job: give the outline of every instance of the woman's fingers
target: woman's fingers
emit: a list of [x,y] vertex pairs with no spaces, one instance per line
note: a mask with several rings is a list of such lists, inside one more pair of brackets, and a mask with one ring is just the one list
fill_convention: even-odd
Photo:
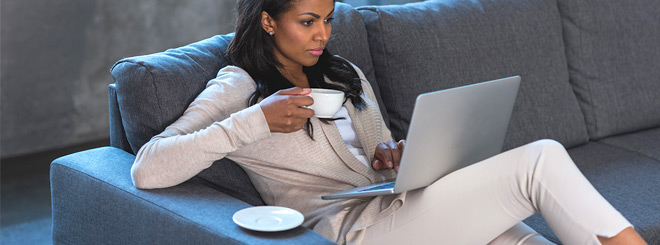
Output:
[[283,95],[308,95],[310,92],[311,94],[311,89],[309,88],[291,87],[293,88],[279,90],[276,94]]
[[404,139],[400,140],[399,140],[397,144],[398,148],[402,151],[400,152],[403,152],[404,148],[405,150],[406,140],[402,140]]
[[311,96],[307,96],[311,93],[311,89],[305,88],[294,87],[287,89],[281,90],[275,93],[277,95],[285,95],[287,99],[287,103],[292,106],[295,107],[309,106],[313,104],[313,99]]
[[398,172],[398,170],[402,154],[402,146],[405,147],[405,140],[403,143],[400,141],[396,143],[391,140],[387,142],[380,143],[377,147],[374,154],[374,159],[372,162],[372,166],[375,170],[388,169],[393,169]]
[[387,164],[388,168],[395,168],[398,166],[400,159],[400,152],[395,142],[391,140],[387,141],[389,142],[386,142],[389,155],[389,161]]
[[396,143],[396,144],[398,155],[398,160],[395,165],[394,170],[398,173],[399,166],[402,158],[403,151],[405,148],[406,141],[405,140],[401,140]]
[[392,157],[391,156],[392,162],[392,167],[397,173],[399,167],[402,154],[402,152],[398,145],[399,144],[394,142],[394,141],[391,140],[387,142],[390,149]]
[[383,165],[381,161],[377,159],[374,158],[373,162],[372,163],[372,168],[376,170],[381,170],[383,167]]
[[286,96],[286,102],[287,106],[286,115],[290,117],[297,118],[302,118],[306,123],[306,120],[314,115],[313,110],[303,107],[313,105],[313,98],[307,95],[312,91],[308,88],[301,88],[295,87],[293,88],[278,91],[276,94]]
[[282,132],[286,133],[290,132],[294,132],[302,129],[308,118],[311,118],[314,114],[313,110],[303,107],[313,104],[313,99],[307,95],[312,90],[294,87],[289,89],[281,90],[274,94],[266,98],[259,103],[269,125],[271,132]]
[[374,153],[374,159],[372,162],[372,167],[377,170],[379,170],[387,168],[391,168],[392,167],[388,167],[388,162],[391,163],[391,153],[389,153],[388,146],[386,143],[379,143],[376,148],[375,152]]
[[382,144],[384,145],[383,150],[383,159],[385,168],[392,169],[394,166],[393,160],[394,162],[392,151],[390,142],[386,142]]

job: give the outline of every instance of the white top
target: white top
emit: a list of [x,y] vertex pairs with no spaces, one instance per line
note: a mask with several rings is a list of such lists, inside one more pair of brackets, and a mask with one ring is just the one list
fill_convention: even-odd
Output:
[[334,121],[344,142],[351,153],[359,160],[368,167],[370,167],[369,163],[369,159],[366,154],[356,134],[350,117],[346,108],[342,106],[338,112],[332,118],[336,118],[343,117],[347,119],[343,120],[336,120]]

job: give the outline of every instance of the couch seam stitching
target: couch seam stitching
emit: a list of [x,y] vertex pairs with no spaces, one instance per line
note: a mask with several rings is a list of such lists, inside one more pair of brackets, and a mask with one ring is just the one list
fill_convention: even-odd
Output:
[[[200,63],[187,53],[185,52],[180,52],[188,58],[198,66],[210,77],[213,77],[212,73],[203,66]],[[193,48],[197,50],[206,53],[205,51],[201,51],[201,50],[195,47]],[[209,51],[207,52],[212,54],[211,55],[215,57],[215,54]],[[217,73],[216,71],[216,75],[217,77]],[[210,78],[212,79],[214,78]]]
[[141,63],[138,64],[143,67],[149,73],[149,77],[150,81],[149,81],[154,88],[154,93],[158,103],[158,109],[160,113],[158,113],[158,117],[159,123],[158,121],[159,127],[164,121],[161,115],[164,115],[164,112],[162,108],[162,103],[161,98],[158,91],[159,90],[154,78],[154,74],[151,69],[147,66]]
[[[123,137],[119,140],[119,144],[123,147],[116,147],[124,150],[124,148],[129,148],[132,152],[132,148],[130,142],[128,141],[128,137],[123,122],[123,118],[121,115],[121,111],[119,105],[119,98],[118,98],[116,82],[112,82],[114,83],[108,85],[109,101],[109,106],[112,107],[112,104],[110,104],[111,97],[114,97],[114,100],[116,104],[116,108],[115,108],[118,114],[119,120],[121,122],[119,126],[117,126],[121,128],[121,133],[120,133]],[[111,92],[115,96],[109,96]],[[114,87],[114,89],[111,89],[110,86]],[[110,108],[111,111],[114,108]],[[110,125],[110,128],[112,128],[112,125]],[[112,140],[109,142],[112,143]]]
[[[389,68],[390,63],[389,58],[386,52],[385,52],[387,44],[386,39],[385,41],[384,35],[380,35],[380,40],[383,45],[382,51],[386,66],[388,66]],[[404,129],[401,120],[402,119],[400,114],[401,112],[399,107],[395,106],[395,113],[397,121],[396,124],[398,124],[399,129]],[[382,17],[381,12],[375,9],[373,11],[377,14],[378,24],[380,30],[385,30],[383,27]],[[394,102],[394,106],[395,105],[399,105],[397,98],[393,92],[394,91],[390,90],[390,99]],[[387,74],[387,77],[391,77],[391,73],[390,69],[385,69]],[[390,125],[392,122],[390,118],[390,120]],[[406,131],[409,129],[405,129]],[[405,134],[404,136],[401,137],[405,137]]]
[[[392,139],[391,126],[392,121],[391,117],[388,112],[383,97],[383,87],[378,81],[376,73],[376,66],[373,55],[373,47],[369,43],[369,34],[367,30],[367,25],[361,12],[366,11],[375,13],[378,15],[380,14],[371,7],[358,7],[354,9],[356,9],[359,16],[362,21],[363,26],[365,31],[367,35],[367,46],[369,53],[369,58],[375,82],[373,81],[369,82],[368,78],[367,81],[371,86],[373,92],[373,86],[372,82],[378,86],[378,90],[379,94],[377,96],[374,92],[375,101],[381,113],[380,117],[382,118],[385,125],[390,131],[390,136]],[[367,79],[366,74],[363,74]],[[382,102],[382,108],[380,102]],[[382,136],[382,133],[379,135]],[[387,117],[387,119],[384,118]]]
[[555,1],[557,10],[557,13],[559,17],[560,28],[562,32],[562,44],[564,51],[564,57],[566,64],[567,77],[568,83],[570,87],[576,102],[580,111],[581,116],[583,125],[584,126],[583,131],[586,135],[586,139],[581,143],[586,143],[590,140],[591,136],[589,134],[589,130],[587,124],[587,112],[581,104],[578,93],[575,88],[575,85],[571,78],[571,74],[570,70],[568,48],[568,38],[566,35],[566,29],[564,26],[564,19],[559,1]]
[[[577,9],[576,26],[579,32],[579,38],[580,45],[579,43],[580,49],[580,62],[582,63],[583,58],[586,57],[585,52],[584,46],[585,46],[583,38],[583,28],[580,27],[580,24],[584,24],[582,20],[582,11],[580,7],[579,3],[576,4]],[[594,138],[599,138],[599,125],[598,121],[596,117],[596,111],[593,94],[591,82],[587,82],[587,88],[589,95],[589,102],[592,106],[592,110],[591,112],[594,125]]]

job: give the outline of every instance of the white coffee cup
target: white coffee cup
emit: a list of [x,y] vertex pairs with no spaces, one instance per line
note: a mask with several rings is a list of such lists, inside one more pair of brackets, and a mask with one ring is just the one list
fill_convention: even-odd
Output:
[[318,88],[312,88],[310,95],[313,99],[315,103],[307,108],[314,109],[314,115],[319,118],[332,118],[340,109],[343,103],[344,99],[344,92],[338,90]]

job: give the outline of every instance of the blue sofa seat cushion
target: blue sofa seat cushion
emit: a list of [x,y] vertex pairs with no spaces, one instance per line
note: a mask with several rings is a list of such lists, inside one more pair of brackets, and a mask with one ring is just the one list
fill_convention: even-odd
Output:
[[154,190],[140,190],[133,186],[129,172],[135,156],[115,147],[103,147],[75,153],[58,158],[51,165],[51,184],[53,211],[53,240],[55,244],[243,244],[333,244],[319,234],[301,226],[287,231],[274,233],[256,232],[241,228],[233,222],[232,216],[236,211],[251,206],[205,185],[198,178],[194,178],[174,187]]
[[628,150],[648,157],[656,160],[660,162],[660,127],[652,129],[618,136],[610,137],[597,141],[597,142],[619,148]]
[[522,82],[506,139],[505,148],[510,148],[543,138],[554,138],[568,147],[584,143],[588,140],[583,116],[568,80],[561,25],[557,7],[555,1],[505,1],[487,0],[465,1],[450,0],[446,1],[430,1],[405,5],[358,8],[364,17],[368,32],[372,57],[383,100],[388,109],[392,131],[395,138],[405,138],[416,94],[516,75],[522,76]]

